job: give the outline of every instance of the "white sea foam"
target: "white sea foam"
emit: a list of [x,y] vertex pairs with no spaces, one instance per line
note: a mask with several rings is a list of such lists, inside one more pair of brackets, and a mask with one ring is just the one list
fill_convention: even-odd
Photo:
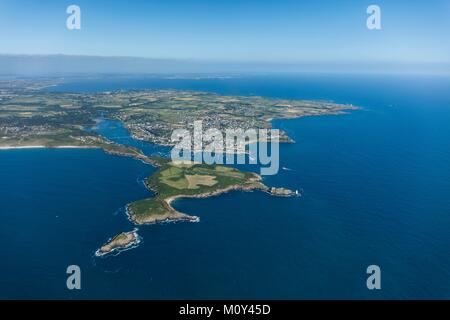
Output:
[[[139,228],[135,228],[132,232],[136,240],[128,245],[124,247],[117,247],[106,253],[101,253],[99,249],[95,251],[95,256],[98,257],[112,256],[116,256],[125,251],[137,248],[142,241],[142,237],[137,233],[138,229]],[[107,243],[111,241],[114,238],[109,238],[111,239],[108,239]]]

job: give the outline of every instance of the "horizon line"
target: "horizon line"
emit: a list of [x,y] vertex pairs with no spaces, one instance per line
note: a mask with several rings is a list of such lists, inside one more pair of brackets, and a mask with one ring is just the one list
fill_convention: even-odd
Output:
[[106,55],[84,54],[51,53],[4,53],[0,52],[0,57],[57,57],[90,58],[113,59],[125,59],[148,60],[183,62],[206,63],[229,64],[239,64],[284,65],[320,64],[357,64],[387,64],[410,65],[446,65],[450,66],[450,61],[415,61],[381,60],[294,60],[279,61],[263,60],[254,60],[214,59],[186,57],[184,58],[175,58],[151,57],[127,55]]

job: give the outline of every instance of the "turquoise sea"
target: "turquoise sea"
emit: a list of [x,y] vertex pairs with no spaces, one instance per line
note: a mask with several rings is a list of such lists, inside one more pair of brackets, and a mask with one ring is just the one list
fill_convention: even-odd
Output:
[[[179,223],[138,227],[143,240],[137,248],[104,258],[94,258],[94,251],[112,235],[135,228],[126,218],[123,208],[127,203],[151,195],[141,181],[155,169],[138,161],[106,154],[99,150],[50,149],[0,151],[0,298],[79,299],[108,298],[195,299],[199,298],[260,299],[369,299],[450,298],[450,78],[423,76],[303,74],[238,76],[229,78],[163,79],[155,77],[114,77],[70,81],[51,90],[62,91],[100,91],[120,89],[167,88],[199,90],[235,95],[258,95],[283,98],[322,99],[357,105],[364,109],[342,116],[312,117],[274,122],[274,127],[284,129],[297,143],[280,147],[281,169],[278,175],[265,177],[265,184],[303,190],[303,196],[296,198],[275,198],[259,192],[234,192],[212,198],[178,200],[174,206],[181,211],[202,217],[199,223]],[[96,129],[111,139],[140,146],[149,154],[166,153],[166,149],[132,140],[119,124],[104,120]],[[66,267],[73,264],[79,265],[82,273],[82,289],[70,292],[66,287]],[[366,288],[366,267],[372,264],[380,265],[382,290],[371,291]]]

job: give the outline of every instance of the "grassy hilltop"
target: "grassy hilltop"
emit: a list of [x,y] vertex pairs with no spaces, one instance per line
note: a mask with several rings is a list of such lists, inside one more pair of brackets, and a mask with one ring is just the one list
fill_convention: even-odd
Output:
[[170,204],[173,199],[184,197],[205,197],[233,190],[251,190],[256,189],[267,190],[266,186],[260,182],[260,176],[256,174],[248,172],[242,172],[236,169],[219,165],[210,165],[194,163],[183,163],[167,162],[161,167],[159,171],[146,180],[147,187],[155,192],[155,197],[142,200],[132,203],[128,206],[128,210],[130,217],[134,222],[139,224],[152,223],[169,220],[197,220],[197,218],[188,216],[173,209]]

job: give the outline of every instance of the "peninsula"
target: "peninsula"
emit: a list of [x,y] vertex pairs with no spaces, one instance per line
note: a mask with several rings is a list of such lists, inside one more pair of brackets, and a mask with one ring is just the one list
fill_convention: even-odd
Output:
[[127,210],[130,220],[137,224],[150,224],[158,222],[173,221],[187,221],[196,222],[200,218],[186,215],[175,210],[171,205],[172,201],[179,198],[201,198],[213,196],[234,190],[250,191],[251,190],[269,190],[261,181],[261,177],[255,173],[243,172],[233,168],[220,165],[207,165],[205,164],[167,161],[157,172],[145,181],[146,186],[155,193],[154,197],[142,200],[132,203],[127,206]]

